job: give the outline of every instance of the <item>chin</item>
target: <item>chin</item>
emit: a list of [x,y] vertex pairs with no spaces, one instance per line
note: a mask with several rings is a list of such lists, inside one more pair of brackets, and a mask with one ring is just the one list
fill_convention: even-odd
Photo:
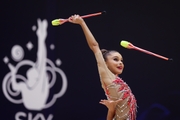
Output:
[[118,71],[117,73],[118,75],[122,74],[122,71]]
[[119,73],[116,75],[121,75],[122,73],[123,72]]
[[118,75],[122,74],[123,70],[121,70],[117,69],[119,70],[114,70],[114,72],[112,72],[116,75]]

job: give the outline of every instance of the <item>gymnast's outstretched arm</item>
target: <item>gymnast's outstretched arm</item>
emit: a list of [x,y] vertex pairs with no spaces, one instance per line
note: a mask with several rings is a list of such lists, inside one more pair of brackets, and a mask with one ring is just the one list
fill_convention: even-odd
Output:
[[113,81],[116,77],[108,68],[103,57],[98,43],[91,32],[83,19],[78,15],[74,15],[69,18],[69,22],[73,23],[78,24],[80,25],[83,31],[86,38],[86,40],[88,44],[88,45],[93,52],[95,56],[97,62],[98,68],[99,73],[102,84],[102,85],[105,84],[107,85],[112,83],[112,79]]

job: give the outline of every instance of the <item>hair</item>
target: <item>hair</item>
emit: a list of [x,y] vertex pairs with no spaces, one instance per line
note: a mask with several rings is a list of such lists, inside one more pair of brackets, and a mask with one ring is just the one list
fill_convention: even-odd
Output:
[[105,61],[107,60],[107,56],[111,54],[111,52],[118,52],[115,50],[111,50],[101,49],[102,54]]

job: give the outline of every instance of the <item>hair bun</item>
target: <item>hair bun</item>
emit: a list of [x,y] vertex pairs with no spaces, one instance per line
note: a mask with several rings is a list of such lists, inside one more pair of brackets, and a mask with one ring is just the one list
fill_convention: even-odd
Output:
[[108,52],[109,51],[105,49],[101,49],[102,54],[104,54]]

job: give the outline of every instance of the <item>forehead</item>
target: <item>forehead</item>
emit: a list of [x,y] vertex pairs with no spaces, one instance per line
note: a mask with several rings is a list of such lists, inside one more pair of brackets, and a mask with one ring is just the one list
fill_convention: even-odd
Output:
[[109,52],[111,53],[107,56],[110,58],[113,57],[117,57],[121,59],[122,59],[122,55],[118,52]]

